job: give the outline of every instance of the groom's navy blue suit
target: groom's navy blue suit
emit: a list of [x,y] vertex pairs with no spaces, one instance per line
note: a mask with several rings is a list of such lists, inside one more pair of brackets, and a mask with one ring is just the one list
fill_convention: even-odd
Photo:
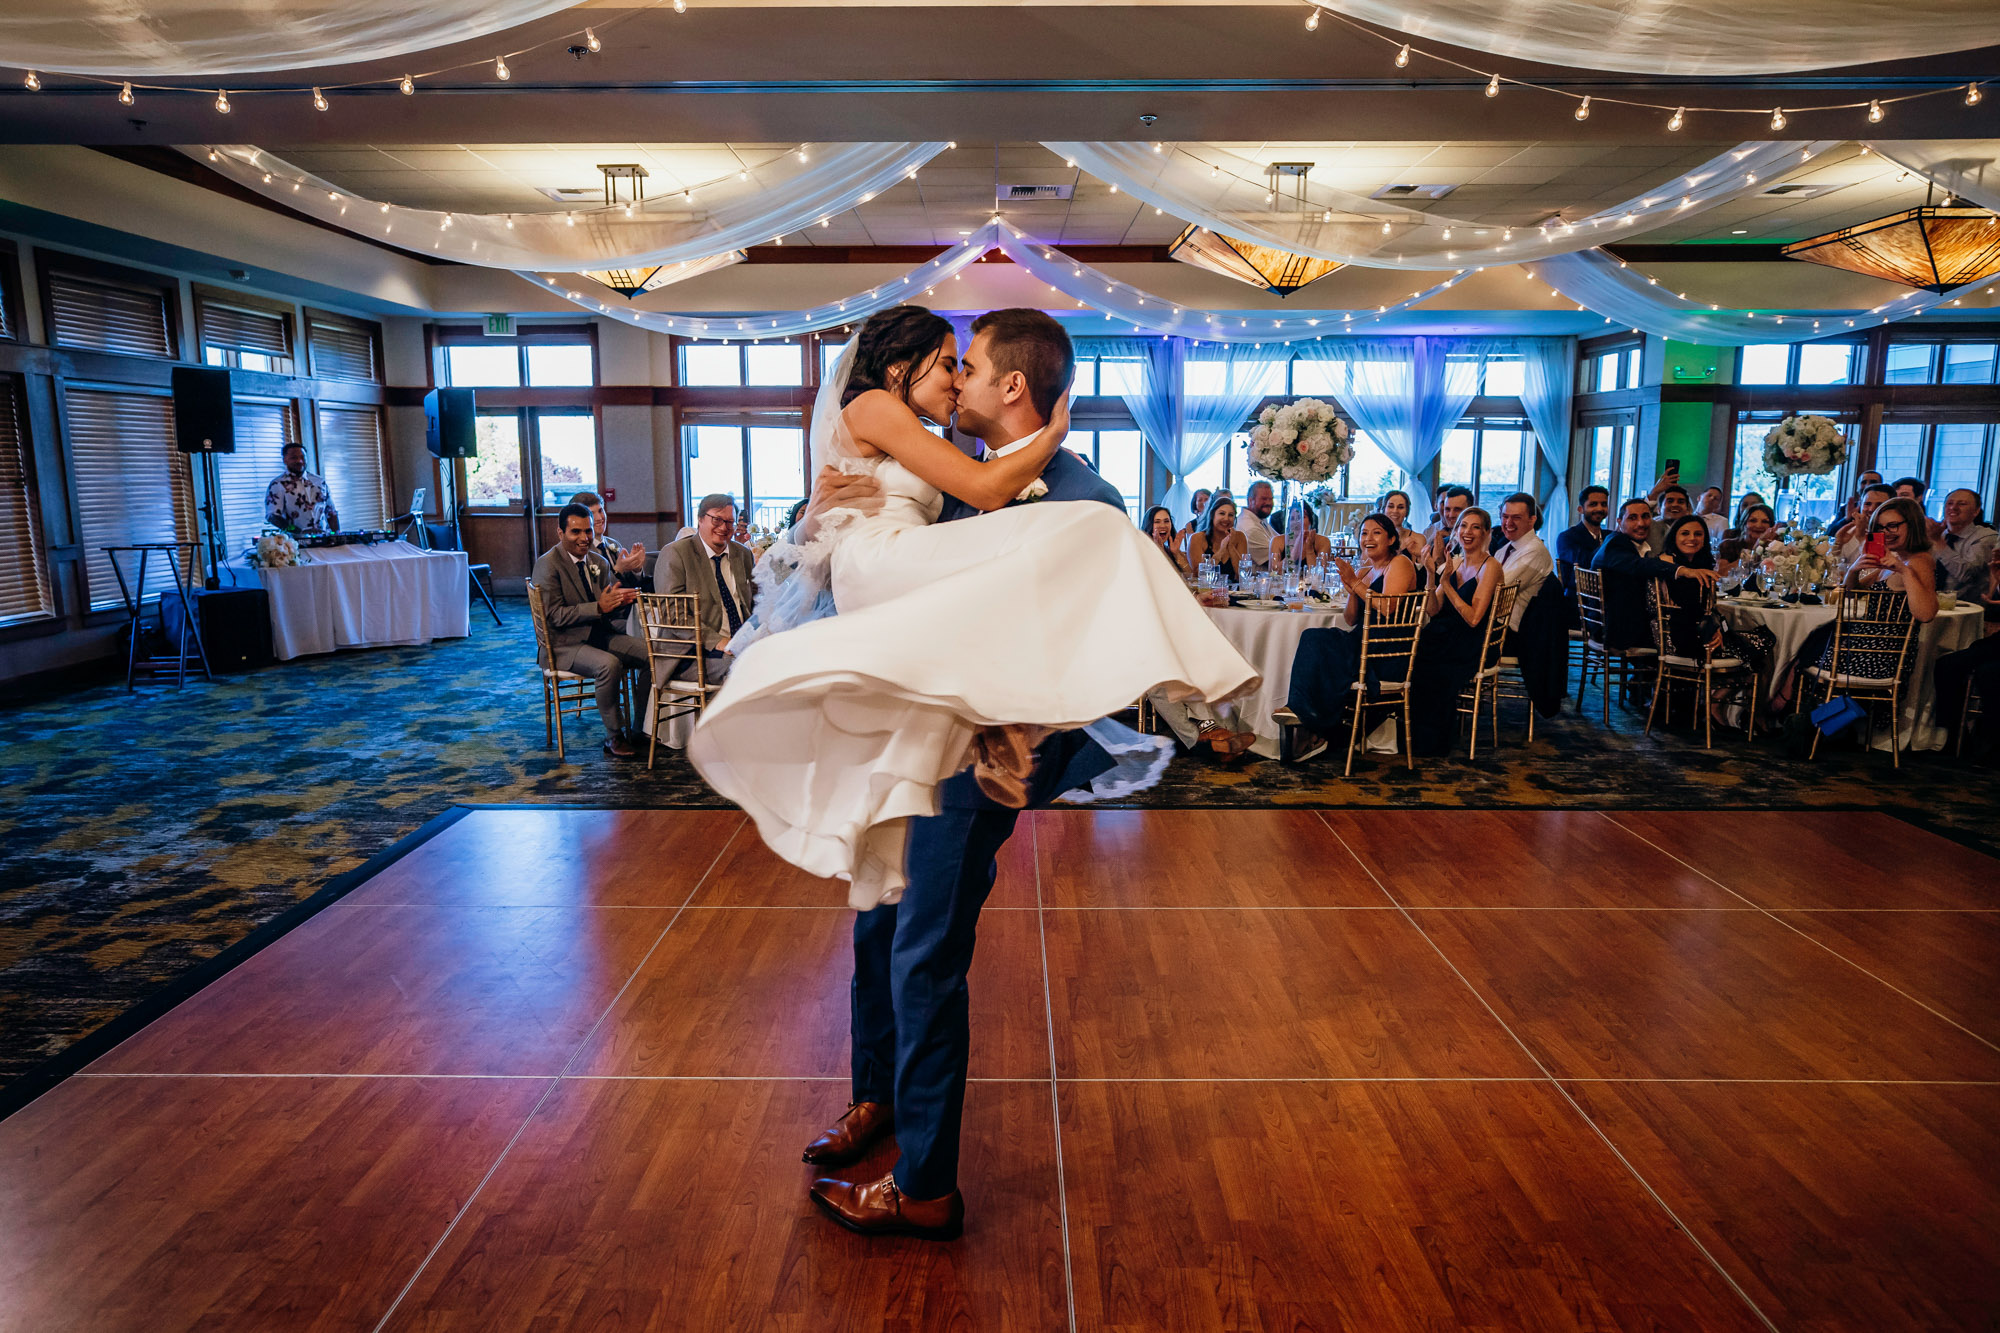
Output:
[[[908,888],[900,903],[857,914],[854,934],[855,974],[852,985],[853,1099],[892,1107],[901,1156],[894,1170],[897,1187],[913,1199],[935,1199],[956,1190],[959,1143],[969,1050],[967,973],[972,960],[978,915],[995,881],[997,852],[1012,833],[1019,812],[985,798],[968,769],[940,787],[941,813],[912,821],[907,854]],[[1086,784],[1113,765],[1108,755],[1081,731],[1058,732],[1038,750],[1029,804],[1046,805],[1064,792]],[[1058,449],[1041,477],[1050,490],[1044,502],[1094,500],[1123,508],[1121,494],[1065,450]],[[980,512],[947,495],[939,522],[971,517]]]

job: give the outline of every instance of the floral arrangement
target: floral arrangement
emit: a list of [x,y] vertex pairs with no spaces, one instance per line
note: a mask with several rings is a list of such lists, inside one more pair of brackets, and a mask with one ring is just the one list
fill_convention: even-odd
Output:
[[1834,471],[1844,462],[1849,448],[1844,433],[1838,425],[1827,417],[1816,415],[1788,416],[1765,433],[1764,467],[1774,476],[1821,475]]
[[309,562],[309,558],[302,553],[296,542],[290,535],[274,530],[267,530],[246,553],[247,562],[254,568],[283,568]]
[[1266,406],[1249,436],[1249,462],[1252,469],[1268,479],[1292,482],[1324,482],[1354,457],[1351,425],[1336,415],[1334,408],[1324,401],[1307,397],[1281,407]]
[[1750,562],[1780,587],[1801,590],[1817,585],[1829,575],[1833,564],[1832,551],[1824,537],[1800,533],[1768,538],[1750,552]]

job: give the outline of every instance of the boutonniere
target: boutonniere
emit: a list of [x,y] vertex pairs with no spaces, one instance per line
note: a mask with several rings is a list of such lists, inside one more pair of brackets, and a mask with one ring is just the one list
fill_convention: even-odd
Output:
[[1015,503],[1025,503],[1038,501],[1046,497],[1049,491],[1047,484],[1038,477],[1019,493],[1015,498]]

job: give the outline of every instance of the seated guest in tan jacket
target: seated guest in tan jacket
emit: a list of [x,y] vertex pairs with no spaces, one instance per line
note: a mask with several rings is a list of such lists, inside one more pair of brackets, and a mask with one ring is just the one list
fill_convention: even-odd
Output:
[[655,565],[654,583],[661,594],[696,594],[702,621],[706,684],[714,684],[726,678],[730,664],[729,642],[752,612],[756,592],[753,578],[754,556],[748,547],[732,540],[737,510],[730,495],[710,494],[699,501],[694,532],[666,546]]

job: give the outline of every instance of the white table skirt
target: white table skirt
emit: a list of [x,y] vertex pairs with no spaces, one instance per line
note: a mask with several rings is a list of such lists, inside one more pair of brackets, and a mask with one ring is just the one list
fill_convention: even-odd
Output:
[[[1905,748],[1934,751],[1943,748],[1946,734],[1934,719],[1935,686],[1933,669],[1939,656],[1971,646],[1983,633],[1983,607],[1964,603],[1949,611],[1941,611],[1930,623],[1919,626],[1912,670],[1899,721]],[[1770,630],[1776,641],[1774,667],[1779,671],[1796,655],[1811,631],[1834,620],[1834,606],[1775,607],[1746,605],[1732,599],[1720,599],[1717,610],[1736,628],[1756,626]],[[1887,748],[1890,742],[1886,725],[1877,735],[1877,748]]]
[[465,552],[428,552],[402,541],[312,549],[311,564],[247,571],[268,593],[274,654],[280,660],[350,648],[420,645],[435,639],[469,635],[468,561]]
[[[1254,610],[1205,607],[1209,617],[1260,674],[1262,681],[1254,692],[1213,710],[1218,719],[1235,730],[1251,730],[1257,738],[1251,751],[1269,759],[1278,757],[1278,726],[1271,714],[1285,703],[1300,637],[1305,630],[1340,625],[1340,610],[1329,608],[1298,612]],[[1169,702],[1156,693],[1151,700],[1152,706],[1183,743],[1192,744],[1199,729],[1186,704]]]

